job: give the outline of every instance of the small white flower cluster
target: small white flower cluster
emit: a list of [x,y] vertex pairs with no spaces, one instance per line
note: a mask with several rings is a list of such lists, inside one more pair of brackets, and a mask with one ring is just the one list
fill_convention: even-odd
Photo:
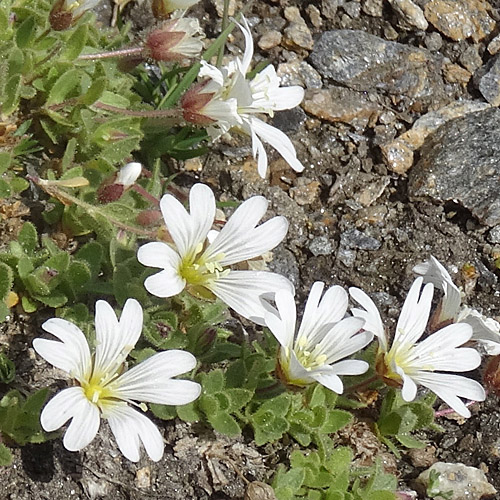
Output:
[[[157,297],[172,297],[184,291],[206,299],[217,297],[242,316],[269,328],[280,344],[276,371],[286,385],[302,387],[317,382],[339,394],[344,391],[340,375],[360,375],[368,370],[366,361],[347,358],[367,346],[375,335],[379,344],[375,370],[386,384],[401,388],[403,400],[411,401],[416,397],[418,384],[428,388],[464,418],[471,415],[461,398],[482,402],[486,393],[478,382],[452,373],[473,370],[479,366],[481,359],[476,349],[460,346],[472,339],[497,352],[500,346],[499,325],[467,308],[460,309],[460,293],[443,266],[435,258],[415,267],[415,273],[422,275],[415,280],[404,303],[391,344],[377,308],[367,294],[355,287],[349,290],[351,298],[361,306],[348,312],[349,296],[341,286],[333,286],[324,291],[324,282],[313,283],[300,326],[296,333],[297,317],[293,285],[287,278],[268,271],[236,270],[231,266],[260,256],[276,247],[285,237],[289,225],[284,217],[274,217],[259,225],[268,207],[268,201],[260,196],[252,197],[240,205],[219,232],[213,229],[216,212],[215,196],[208,186],[198,183],[192,187],[189,197],[189,211],[171,195],[167,194],[161,200],[160,206],[172,243],[152,242],[139,247],[138,258],[141,264],[162,269],[145,280],[145,288]],[[64,438],[64,446],[70,450],[81,450],[96,436],[102,418],[107,420],[123,454],[132,461],[139,460],[141,442],[152,460],[159,460],[163,453],[163,440],[157,428],[149,419],[129,405],[146,410],[145,402],[173,405],[182,405],[195,400],[202,391],[198,383],[171,378],[196,368],[196,360],[192,354],[177,350],[158,353],[127,371],[123,371],[126,358],[139,339],[142,329],[142,308],[136,300],[128,299],[119,321],[110,305],[103,301],[97,301],[95,314],[96,348],[92,355],[84,334],[72,323],[60,318],[49,319],[41,326],[60,340],[35,339],[34,348],[43,358],[69,374],[78,384],[59,393],[46,405],[40,418],[45,430],[52,431],[71,421]],[[435,285],[444,291],[444,300],[434,315],[439,318],[429,321]],[[429,336],[420,341],[426,330]]]

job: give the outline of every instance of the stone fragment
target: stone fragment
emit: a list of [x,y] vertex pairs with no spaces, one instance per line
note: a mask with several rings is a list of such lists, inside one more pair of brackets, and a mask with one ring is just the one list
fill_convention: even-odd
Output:
[[443,90],[440,72],[442,59],[426,50],[412,47],[395,42],[391,42],[359,30],[331,30],[323,33],[317,42],[310,56],[311,63],[322,76],[332,78],[335,82],[358,91],[380,91],[396,95],[404,95],[412,97],[434,96],[434,100]]
[[371,250],[377,250],[381,245],[380,241],[356,229],[350,229],[341,234],[340,241],[340,246],[346,248],[350,249]]
[[[428,469],[420,474],[416,480],[416,489],[419,489],[422,495],[429,494],[427,488],[430,483],[430,478],[431,470],[440,473],[433,488],[437,494],[439,491],[444,492],[450,491],[452,500],[479,500],[496,494],[496,489],[488,482],[484,472],[479,469],[459,463],[453,463],[437,462]],[[439,495],[434,498],[440,498]]]
[[487,49],[490,54],[493,55],[497,54],[500,50],[500,34],[498,35],[492,39],[488,45]]
[[277,75],[280,77],[282,86],[289,86],[298,85],[306,88],[307,89],[318,89],[322,87],[323,83],[320,75],[311,65],[304,61],[293,61],[291,62],[278,64]]
[[269,50],[277,46],[279,46],[282,40],[282,36],[280,32],[273,30],[267,32],[260,38],[258,42],[258,46],[263,50]]
[[438,51],[441,49],[443,42],[441,35],[437,32],[433,32],[428,34],[427,34],[424,41],[425,45],[429,50],[434,51]]
[[307,25],[303,22],[292,22],[284,31],[284,35],[283,44],[287,47],[293,50],[301,49],[310,50],[314,47],[314,41],[311,33]]
[[497,55],[489,65],[489,68],[485,74],[480,78],[479,85],[479,89],[484,98],[493,106],[500,106],[500,55]]
[[467,84],[473,75],[467,70],[459,65],[451,63],[443,65],[443,74],[447,82],[452,83],[456,83]]
[[439,202],[453,200],[469,210],[482,223],[488,226],[494,226],[500,223],[500,153],[500,109],[490,108],[449,121],[437,129],[426,141],[420,152],[420,159],[410,172],[409,185],[409,194],[414,199],[428,197]]
[[382,145],[381,149],[384,160],[389,169],[399,174],[403,174],[410,169],[413,163],[413,152],[420,148],[429,134],[435,131],[443,124],[453,119],[472,113],[484,110],[491,107],[489,104],[475,101],[458,101],[444,107],[436,111],[429,112],[415,121],[412,128],[392,141]]
[[314,256],[325,255],[330,255],[333,251],[333,246],[330,240],[325,236],[320,236],[313,239],[309,245],[309,249]]
[[428,26],[428,23],[421,8],[417,5],[411,0],[389,0],[389,3],[391,6],[404,22],[421,30],[426,30]]
[[491,33],[495,26],[495,21],[488,15],[489,4],[484,0],[431,0],[425,4],[424,13],[426,18],[435,28],[446,36],[456,41],[464,40],[471,37],[475,43],[481,40]]
[[184,170],[194,172],[200,172],[203,168],[203,163],[200,157],[198,157],[194,158],[188,159],[184,161]]
[[246,488],[244,500],[278,500],[274,492],[273,488],[265,483],[257,481],[249,482]]
[[290,22],[294,22],[305,23],[305,22],[300,13],[300,11],[297,7],[293,6],[287,6],[284,10],[284,15],[286,20]]
[[437,462],[436,455],[436,448],[431,445],[421,449],[412,449],[408,451],[408,455],[410,459],[412,464],[416,467],[429,467]]
[[481,56],[479,53],[479,45],[469,45],[462,53],[459,58],[459,62],[468,70],[473,73],[484,64]]
[[384,0],[362,0],[361,7],[362,11],[366,14],[373,17],[382,17],[383,13],[383,8]]
[[350,18],[355,19],[359,18],[361,9],[360,5],[359,0],[357,1],[351,1],[345,2],[342,6],[343,9]]
[[372,182],[359,193],[355,197],[356,201],[362,205],[363,207],[367,207],[371,205],[384,193],[385,189],[390,182],[390,176],[386,176],[375,182]]
[[311,4],[309,4],[306,9],[306,11],[308,15],[310,20],[314,27],[319,29],[322,25],[322,21],[321,14],[319,10],[315,5]]
[[500,225],[493,227],[489,232],[488,237],[488,241],[492,243],[496,244],[500,243]]
[[[212,3],[216,9],[217,14],[221,18],[223,17],[224,7],[224,0],[212,0]],[[234,16],[236,11],[236,0],[229,0],[229,4],[228,13],[230,16]]]
[[295,200],[298,205],[307,205],[312,203],[318,198],[320,189],[320,184],[318,181],[314,181],[303,177],[300,178],[301,184],[291,188],[290,193],[291,197]]
[[324,16],[328,19],[335,19],[339,2],[339,0],[322,0],[321,5],[321,9],[320,9],[323,15]]
[[151,487],[151,470],[150,468],[146,466],[141,468],[136,471],[135,482],[136,486],[141,489],[147,489]]
[[377,116],[382,110],[380,107],[370,101],[362,94],[351,90],[339,87],[332,87],[328,89],[318,89],[306,91],[305,97],[302,106],[305,111],[317,117],[330,122],[342,122],[351,124],[355,124],[360,127],[366,126],[370,120]]

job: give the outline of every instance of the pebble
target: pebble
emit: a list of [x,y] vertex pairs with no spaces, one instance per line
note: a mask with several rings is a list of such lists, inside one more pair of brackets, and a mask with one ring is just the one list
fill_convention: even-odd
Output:
[[488,241],[495,244],[499,244],[500,242],[500,225],[497,225],[490,230],[488,237]]
[[456,83],[467,84],[473,75],[467,70],[459,65],[452,63],[448,63],[443,66],[443,75],[448,83]]
[[358,194],[357,194],[355,198],[357,202],[361,204],[363,207],[367,207],[371,205],[384,193],[385,189],[390,183],[390,176],[385,176],[378,180],[379,181],[372,182]]
[[293,62],[281,63],[279,64],[277,70],[277,75],[280,77],[282,86],[289,86],[298,85],[306,88],[307,89],[320,89],[323,85],[322,79],[320,75],[311,65],[304,61],[291,61]]
[[244,500],[278,500],[274,492],[273,488],[265,483],[257,481],[252,482],[248,483],[245,492]]
[[480,78],[479,85],[479,89],[484,98],[493,106],[500,106],[500,55],[497,55],[488,65],[488,69],[484,75]]
[[488,14],[489,4],[483,0],[431,0],[425,4],[424,11],[426,19],[439,31],[446,36],[456,41],[464,40],[471,37],[475,43],[481,40],[491,33],[495,26],[495,22]]
[[298,179],[301,183],[301,184],[291,188],[290,193],[291,196],[295,201],[298,205],[307,205],[312,203],[318,198],[320,189],[320,183],[317,181],[309,179],[303,177]]
[[340,241],[340,246],[346,248],[350,249],[371,250],[377,250],[381,245],[380,241],[356,229],[350,229],[341,234]]
[[448,105],[436,111],[432,111],[422,116],[414,123],[412,128],[392,141],[384,144],[380,146],[384,161],[389,169],[399,174],[404,174],[413,166],[414,151],[421,147],[428,135],[437,130],[440,126],[453,119],[490,108],[490,104],[473,101],[459,101]]
[[306,11],[313,26],[318,29],[323,25],[322,21],[321,14],[318,8],[312,4],[309,4],[306,9]]
[[363,94],[347,89],[339,87],[332,87],[327,89],[318,89],[306,91],[305,97],[302,106],[305,111],[323,120],[331,122],[341,122],[356,125],[363,128],[376,116],[381,113],[382,109],[376,104],[369,101]]
[[151,472],[150,468],[146,466],[146,467],[141,468],[136,471],[135,482],[136,486],[141,489],[147,489],[151,487]]
[[492,108],[470,114],[447,122],[429,137],[420,151],[420,159],[410,172],[409,193],[412,198],[429,197],[436,201],[443,202],[451,200],[470,210],[481,223],[491,227],[500,224],[500,185],[497,181],[500,177],[500,109]]
[[325,255],[330,255],[333,251],[333,246],[330,240],[325,236],[320,236],[313,239],[310,244],[309,249],[314,256]]
[[420,449],[412,449],[408,451],[408,455],[410,458],[411,462],[414,467],[429,467],[437,462],[436,455],[436,449],[433,445],[429,445],[424,448]]
[[[217,13],[220,18],[222,18],[224,10],[224,0],[212,0],[212,3],[216,9]],[[236,0],[229,0],[229,4],[228,11],[229,16],[234,16],[236,11]]]
[[309,50],[313,49],[314,41],[311,33],[307,25],[303,22],[292,22],[284,31],[284,35],[283,44],[287,47],[293,50],[302,49]]
[[416,480],[416,485],[422,495],[426,492],[429,485],[430,472],[435,471],[439,473],[434,489],[437,494],[438,491],[445,492],[450,491],[452,500],[479,500],[484,497],[491,496],[496,494],[496,490],[487,480],[486,476],[482,470],[459,463],[453,463],[437,462],[428,469],[420,474]]
[[277,46],[279,46],[282,40],[282,36],[280,32],[273,30],[267,32],[259,39],[258,44],[259,48],[263,50],[269,50]]
[[350,18],[355,19],[359,18],[361,9],[361,5],[360,5],[359,1],[350,1],[343,4],[342,7],[345,12]]
[[383,13],[384,0],[362,0],[361,8],[364,13],[370,16],[375,17],[382,17]]
[[441,59],[434,56],[430,51],[412,47],[395,42],[391,42],[359,30],[331,30],[323,33],[317,42],[310,56],[311,63],[322,76],[328,77],[340,84],[359,91],[380,91],[398,95],[405,95],[413,97],[428,96],[435,96],[444,90],[440,75]]
[[332,20],[336,18],[339,1],[340,0],[322,0],[321,5],[321,9],[322,15],[326,17],[328,19],[332,19]]
[[428,27],[428,23],[421,8],[417,5],[411,0],[388,0],[391,6],[401,19],[403,21],[407,24],[421,30],[425,31]]
[[488,45],[487,49],[490,54],[493,55],[497,54],[500,50],[500,34],[498,35],[492,39]]
[[433,32],[428,34],[427,34],[424,41],[425,45],[429,50],[434,51],[439,51],[443,45],[443,41],[441,35],[437,32]]
[[459,62],[468,70],[472,73],[474,72],[483,65],[483,60],[479,53],[479,49],[478,45],[469,45],[462,53],[459,58]]
[[348,249],[342,246],[340,246],[337,252],[337,259],[341,261],[346,267],[352,267],[356,259],[356,252],[357,251]]

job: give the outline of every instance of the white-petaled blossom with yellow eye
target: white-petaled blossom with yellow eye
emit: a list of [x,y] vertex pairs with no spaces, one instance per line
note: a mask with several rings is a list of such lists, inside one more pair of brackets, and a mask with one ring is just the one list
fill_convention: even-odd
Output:
[[353,308],[351,313],[365,321],[364,329],[371,332],[378,337],[379,345],[376,361],[376,370],[380,377],[389,385],[401,388],[403,400],[410,402],[416,398],[418,384],[431,390],[459,414],[468,418],[471,413],[460,398],[465,398],[475,401],[484,401],[486,392],[478,382],[465,377],[443,372],[461,372],[473,370],[479,366],[481,359],[477,351],[471,348],[458,348],[472,337],[472,327],[463,323],[449,325],[433,333],[421,342],[417,343],[424,333],[429,319],[433,295],[433,284],[423,285],[423,278],[417,278],[411,287],[400,314],[390,349],[385,329],[377,308],[368,295],[358,288],[351,288],[350,293],[352,298],[361,305],[363,309]]
[[366,372],[369,366],[365,361],[353,359],[344,359],[366,346],[373,339],[373,333],[361,330],[365,321],[354,317],[345,318],[348,304],[348,296],[344,289],[339,286],[334,286],[328,289],[321,299],[325,283],[315,282],[312,287],[305,308],[300,328],[296,336],[296,307],[293,294],[286,290],[277,292],[275,299],[277,310],[269,310],[265,316],[265,322],[280,344],[277,372],[284,383],[293,386],[304,387],[316,381],[340,395],[343,391],[343,383],[338,375],[358,375]]
[[496,355],[500,354],[500,324],[492,318],[487,317],[480,313],[476,310],[461,304],[462,296],[460,289],[456,286],[445,268],[435,257],[431,256],[429,260],[423,263],[417,265],[412,269],[415,273],[421,275],[426,283],[431,283],[444,293],[443,297],[436,314],[433,315],[432,322],[438,324],[458,323],[460,322],[469,324],[473,330],[473,334],[471,340],[479,342],[484,348],[489,355]]
[[241,315],[263,325],[263,310],[260,297],[263,293],[272,298],[275,292],[283,288],[293,291],[293,286],[289,280],[275,273],[264,271],[234,270],[229,266],[261,256],[278,245],[286,235],[288,223],[284,217],[275,217],[257,226],[267,209],[268,201],[261,196],[252,197],[241,204],[229,219],[220,232],[211,231],[216,212],[216,202],[212,190],[204,184],[195,184],[189,192],[189,213],[177,199],[168,194],[162,197],[160,207],[169,233],[173,241],[173,246],[163,242],[147,243],[138,249],[138,259],[143,265],[163,269],[145,280],[145,287],[152,294],[159,297],[169,297],[177,295],[185,289],[196,296],[209,299],[216,296]]
[[[182,405],[192,402],[201,394],[200,384],[187,380],[179,380],[171,378],[194,369],[197,361],[192,354],[178,349],[157,353],[129,370],[123,372],[125,361],[141,335],[143,323],[143,312],[139,302],[128,298],[119,321],[110,305],[103,300],[96,302],[95,323],[96,344],[95,353],[91,353],[86,337],[75,324],[60,318],[53,318],[46,321],[41,327],[56,337],[59,341],[38,338],[33,341],[34,350],[52,365],[66,372],[77,382],[77,386],[62,390],[47,403],[41,414],[41,426],[48,432],[58,429],[71,419],[63,440],[64,447],[71,451],[81,450],[93,440],[99,430],[101,418],[107,420],[123,455],[133,462],[139,461],[141,443],[152,460],[157,461],[161,459],[164,448],[163,439],[157,427],[141,412],[147,410],[145,402],[172,405]],[[134,410],[130,405],[138,407],[141,411]]]
[[269,65],[250,80],[246,78],[253,56],[254,48],[252,36],[246,19],[242,16],[242,25],[238,24],[245,38],[245,51],[242,59],[237,58],[220,69],[203,61],[198,77],[207,79],[186,92],[181,101],[184,118],[193,123],[205,125],[210,136],[214,140],[223,134],[234,128],[250,136],[252,140],[253,157],[257,159],[258,172],[261,177],[266,177],[268,159],[262,141],[272,146],[289,164],[297,172],[303,171],[304,167],[297,158],[295,148],[290,140],[283,132],[261,120],[257,115],[266,114],[272,117],[275,111],[291,109],[299,105],[304,96],[304,89],[298,86],[280,87],[280,80],[273,65]]

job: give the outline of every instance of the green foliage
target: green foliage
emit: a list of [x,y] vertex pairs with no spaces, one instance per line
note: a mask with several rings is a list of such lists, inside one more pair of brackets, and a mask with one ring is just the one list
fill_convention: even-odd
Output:
[[452,490],[444,492],[440,490],[440,474],[437,470],[431,469],[429,473],[429,480],[427,488],[426,493],[429,498],[438,498],[438,496],[440,500],[452,500],[454,492]]
[[8,384],[14,380],[15,376],[15,365],[4,353],[0,353],[0,382],[5,383],[3,384]]
[[46,440],[46,437],[40,426],[39,418],[41,409],[45,402],[48,394],[48,389],[42,389],[25,398],[16,390],[9,391],[0,401],[0,431],[18,444],[23,445],[27,443],[40,443]]
[[391,438],[395,438],[400,444],[408,448],[422,448],[427,444],[411,436],[410,433],[416,430],[432,427],[434,419],[434,411],[432,406],[436,398],[434,394],[430,393],[419,400],[408,403],[403,400],[400,392],[392,389],[387,392],[384,398],[376,428],[382,441],[398,456],[399,454],[396,446]]
[[[306,499],[329,500],[394,500],[397,481],[394,476],[384,473],[379,463],[375,463],[373,466],[357,469],[353,468],[353,454],[349,447],[336,447],[329,455],[324,457],[318,452],[311,452],[293,451],[290,457],[290,469],[280,466],[274,478],[273,485],[278,500],[293,500]],[[370,478],[367,480],[360,480],[359,475]]]

